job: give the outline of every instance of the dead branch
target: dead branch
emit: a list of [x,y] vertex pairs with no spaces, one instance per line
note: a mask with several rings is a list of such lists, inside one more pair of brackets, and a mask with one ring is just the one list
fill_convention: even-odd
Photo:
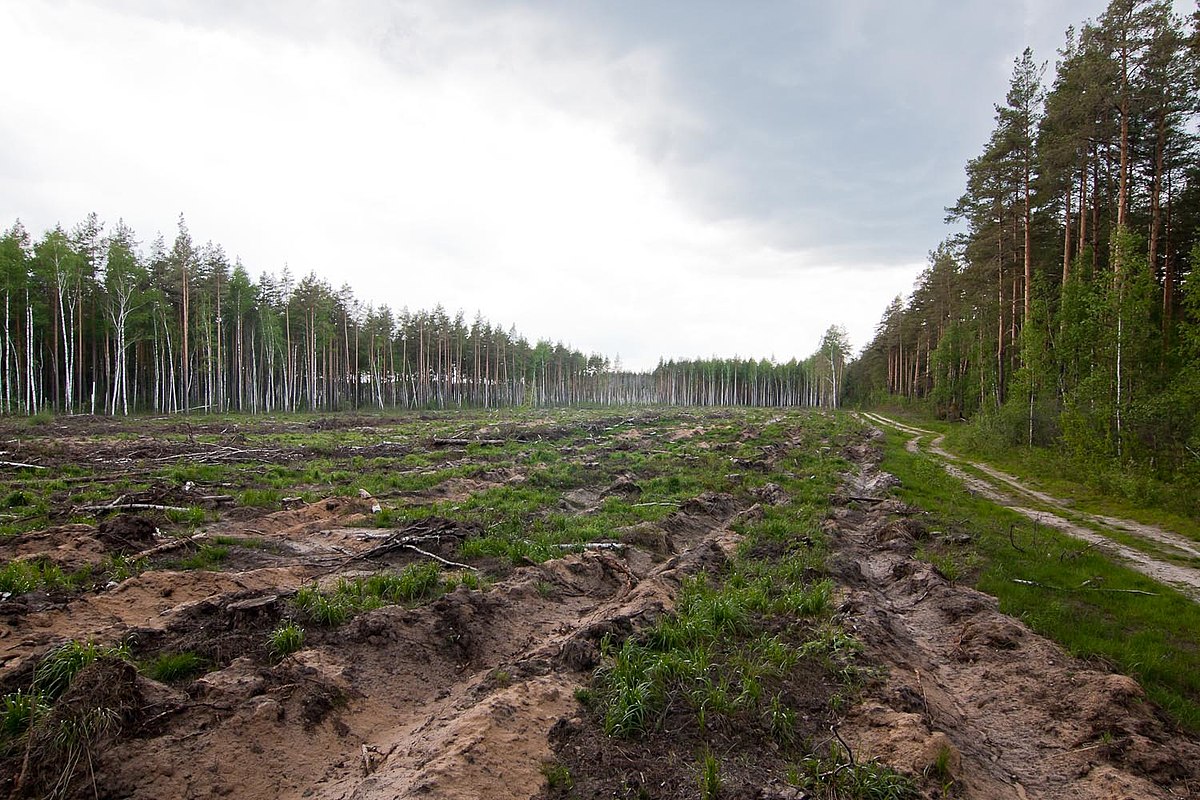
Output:
[[44,466],[20,462],[8,461],[0,461],[0,466],[7,466],[16,468],[20,468],[42,470],[49,469]]
[[435,437],[432,441],[434,447],[465,446],[472,444],[490,445],[497,446],[507,443],[502,439],[479,439],[457,438],[447,438]]
[[1098,545],[1098,542],[1093,542],[1076,551],[1065,551],[1059,556],[1060,563],[1064,562],[1068,559],[1075,559],[1080,557]]
[[839,742],[846,751],[851,767],[856,767],[855,760],[852,750],[841,736],[837,729],[836,725],[832,725],[830,729]]
[[633,504],[631,507],[648,507],[655,506],[678,507],[680,503],[674,502],[646,502]]
[[436,561],[444,565],[473,571],[477,571],[477,568],[464,563],[450,561],[430,552],[424,550],[410,543],[404,543],[398,546],[400,546],[413,551],[421,555]]
[[75,512],[102,512],[124,510],[147,510],[188,512],[192,510],[185,507],[133,502],[118,503],[80,506],[75,508]]
[[850,495],[847,499],[854,501],[868,503],[883,503],[886,498],[880,498],[856,496]]
[[207,532],[203,531],[190,537],[177,539],[164,543],[140,552],[132,557],[133,562],[134,561],[174,550],[196,542],[208,536]]
[[1099,587],[1095,587],[1083,585],[1075,588],[1064,587],[1060,587],[1023,579],[1017,579],[1013,578],[1012,582],[1023,585],[1026,585],[1050,590],[1067,592],[1084,591],[1093,591],[1113,593],[1124,593],[1148,596],[1158,596],[1158,593],[1134,589],[1126,589]]
[[555,548],[565,550],[574,550],[578,549],[587,550],[619,550],[627,547],[626,543],[618,542],[589,542],[585,543],[567,543],[554,545]]
[[1010,523],[1009,532],[1009,537],[1010,543],[1013,548],[1019,552],[1024,553],[1028,552],[1024,548],[1020,547],[1015,541],[1014,530],[1014,525]]

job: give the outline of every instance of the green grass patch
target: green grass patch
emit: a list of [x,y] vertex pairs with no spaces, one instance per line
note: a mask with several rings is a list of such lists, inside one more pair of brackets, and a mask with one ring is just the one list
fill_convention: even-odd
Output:
[[461,578],[444,577],[436,563],[418,563],[407,566],[399,573],[377,573],[366,577],[350,579],[341,578],[331,591],[322,591],[315,586],[305,587],[296,592],[296,606],[314,622],[329,627],[340,625],[356,613],[388,605],[404,604],[413,605],[433,599],[459,585]]
[[292,653],[299,651],[303,646],[307,634],[302,627],[293,622],[287,622],[274,629],[269,636],[269,645],[273,655],[277,659],[281,659]]
[[220,544],[205,543],[195,553],[180,560],[175,565],[177,569],[186,570],[219,570],[222,563],[229,557],[229,546]]
[[166,683],[173,683],[187,681],[207,671],[209,665],[208,661],[198,654],[190,652],[171,652],[161,654],[145,665],[144,670],[147,675],[155,680]]
[[[1044,526],[1036,526],[1023,516],[969,493],[928,456],[908,453],[904,448],[906,434],[887,433],[884,467],[902,480],[897,494],[905,501],[932,512],[932,525],[969,531],[971,544],[941,550],[941,558],[971,559],[978,566],[960,577],[999,599],[1002,612],[1021,618],[1034,630],[1058,642],[1076,656],[1098,660],[1138,679],[1152,699],[1189,731],[1200,731],[1200,606],[1182,594],[1113,561],[1081,542]],[[1094,589],[1134,589],[1153,593],[1149,596],[1101,591]],[[1017,580],[1031,581],[1042,586],[1021,585]]]
[[282,494],[278,489],[268,488],[266,489],[247,489],[238,494],[238,503],[242,506],[268,508],[280,508]]

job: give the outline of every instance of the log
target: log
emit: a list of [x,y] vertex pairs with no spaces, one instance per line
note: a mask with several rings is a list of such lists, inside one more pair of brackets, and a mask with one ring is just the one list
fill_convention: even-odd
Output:
[[186,545],[194,543],[207,537],[207,532],[203,531],[190,537],[177,539],[164,543],[140,552],[133,556],[132,559],[134,561],[178,549]]
[[97,512],[127,510],[150,510],[167,511],[190,512],[190,508],[175,506],[162,505],[147,503],[129,502],[127,503],[121,503],[79,506],[74,510]]

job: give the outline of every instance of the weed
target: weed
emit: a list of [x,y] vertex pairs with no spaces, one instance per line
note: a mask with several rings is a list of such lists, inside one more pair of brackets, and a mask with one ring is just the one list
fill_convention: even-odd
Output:
[[246,489],[239,496],[239,504],[243,506],[253,507],[276,508],[280,506],[282,495],[277,489]]
[[305,639],[305,632],[303,628],[292,622],[288,622],[281,625],[271,632],[269,639],[269,643],[272,653],[276,659],[282,659],[288,655],[301,649]]
[[932,763],[929,764],[926,769],[926,776],[942,782],[952,781],[953,777],[951,767],[953,760],[953,752],[948,745],[943,744],[939,749]]
[[350,610],[341,598],[324,595],[315,585],[310,587],[304,587],[298,590],[296,596],[296,605],[311,619],[319,624],[329,627],[334,627],[343,623],[349,618]]
[[814,756],[805,759],[794,772],[789,773],[789,782],[804,789],[813,791],[828,797],[849,797],[861,800],[915,800],[919,795],[914,780],[886,766],[873,761],[858,764],[841,762],[837,759],[828,760]]
[[562,764],[554,762],[544,762],[541,767],[541,771],[546,780],[548,790],[568,792],[574,788],[574,781],[571,775],[569,768]]
[[114,554],[106,557],[102,563],[101,570],[110,580],[118,583],[140,574],[147,569],[148,565],[145,559],[132,559],[127,556],[119,554]]
[[67,689],[75,675],[86,666],[101,657],[113,657],[127,660],[130,654],[128,648],[123,645],[113,646],[102,646],[90,640],[85,642],[72,640],[63,644],[43,658],[34,671],[33,688],[49,700],[56,699]]
[[454,579],[443,580],[438,565],[430,563],[418,563],[407,566],[399,573],[377,573],[365,578],[340,579],[331,593],[321,592],[316,586],[301,588],[296,594],[296,605],[313,620],[325,626],[336,626],[348,619],[351,614],[376,608],[389,604],[412,604],[439,596],[454,585]]
[[195,553],[177,562],[176,566],[182,570],[217,570],[220,564],[228,558],[229,549],[227,545],[205,543]]
[[196,507],[191,507],[181,510],[168,510],[166,513],[167,518],[173,523],[182,525],[197,526],[203,524],[207,518],[207,513],[204,508]]
[[44,713],[50,709],[44,696],[40,692],[19,690],[3,696],[0,720],[0,746],[4,743],[18,738],[31,728]]
[[32,504],[32,500],[26,492],[18,490],[12,492],[4,498],[2,505],[5,508],[15,508],[26,507]]
[[150,677],[163,683],[174,683],[190,679],[205,672],[208,665],[205,659],[197,654],[190,652],[162,653],[145,666],[145,670]]
[[700,791],[701,800],[715,800],[718,796],[722,783],[722,779],[719,760],[707,747],[697,761],[699,769],[697,780]]

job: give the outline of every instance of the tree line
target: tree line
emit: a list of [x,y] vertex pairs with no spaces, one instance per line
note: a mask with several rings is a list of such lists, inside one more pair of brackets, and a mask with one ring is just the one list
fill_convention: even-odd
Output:
[[898,397],[932,404],[943,417],[972,419],[1001,445],[1059,444],[1081,459],[1148,465],[1167,475],[1186,468],[1200,474],[1200,359],[1200,174],[1196,133],[1200,110],[1200,11],[1186,20],[1173,13],[1170,0],[1112,0],[1100,17],[1068,30],[1051,75],[1028,48],[1016,59],[1007,96],[996,107],[995,126],[982,152],[966,165],[966,189],[946,218],[964,230],[944,240],[933,252],[911,295],[888,306],[872,341],[848,370],[847,392],[858,402]]
[[336,289],[314,273],[296,280],[286,267],[278,276],[265,271],[255,281],[238,258],[231,261],[219,244],[196,244],[182,215],[170,246],[160,234],[144,254],[133,231],[121,221],[110,230],[93,214],[69,230],[58,225],[35,240],[18,220],[0,238],[0,291],[3,295],[3,340],[0,346],[0,414],[75,413],[109,414],[237,411],[257,413],[369,408],[390,409],[651,403],[701,405],[832,405],[849,348],[843,331],[832,327],[813,358],[780,364],[765,360],[727,359],[664,361],[650,372],[627,371],[607,358],[544,340],[532,342],[477,315],[471,322],[442,308],[411,313],[359,301],[348,284]]

